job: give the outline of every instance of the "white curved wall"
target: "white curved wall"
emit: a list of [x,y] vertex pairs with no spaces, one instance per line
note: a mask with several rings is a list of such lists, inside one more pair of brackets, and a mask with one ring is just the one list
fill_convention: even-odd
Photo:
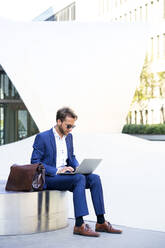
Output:
[[0,63],[5,70],[18,91],[32,116],[40,130],[45,130],[55,123],[55,115],[58,108],[65,105],[70,105],[79,115],[77,133],[112,132],[120,131],[122,127],[137,84],[139,83],[139,76],[143,65],[146,48],[147,28],[141,25],[102,23],[80,23],[72,22],[68,23],[64,22],[33,22],[25,23],[0,20],[1,39],[0,40]]

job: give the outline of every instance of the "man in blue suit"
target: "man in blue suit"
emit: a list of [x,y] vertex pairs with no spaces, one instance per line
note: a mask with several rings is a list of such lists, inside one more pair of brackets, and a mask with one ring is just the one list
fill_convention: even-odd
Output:
[[[40,163],[40,162],[44,165],[46,173],[44,189],[59,190],[68,190],[73,192],[73,198],[75,218],[75,224],[73,233],[86,236],[91,236],[98,237],[100,232],[116,233],[119,234],[123,231],[116,229],[115,230],[109,222],[105,221],[104,214],[105,213],[103,196],[102,187],[101,181],[99,176],[95,174],[81,175],[83,174],[63,175],[59,175],[67,171],[72,172],[79,164],[74,154],[73,145],[72,134],[70,133],[75,126],[75,122],[77,119],[77,115],[70,108],[66,107],[57,111],[56,120],[56,124],[54,127],[47,131],[39,133],[36,137],[33,146],[33,151],[31,159],[31,163]],[[88,215],[88,210],[85,193],[85,189],[90,189],[93,204],[97,219],[96,227],[94,232],[88,225],[84,223],[83,216]]]

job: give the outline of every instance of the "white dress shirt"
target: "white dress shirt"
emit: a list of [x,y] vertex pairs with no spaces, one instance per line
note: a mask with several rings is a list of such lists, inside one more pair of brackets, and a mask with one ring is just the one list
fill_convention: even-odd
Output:
[[53,132],[55,137],[56,147],[56,168],[58,169],[62,168],[67,165],[67,162],[66,161],[68,157],[67,152],[66,139],[65,141],[66,136],[65,135],[61,138],[57,132],[54,126],[53,128]]

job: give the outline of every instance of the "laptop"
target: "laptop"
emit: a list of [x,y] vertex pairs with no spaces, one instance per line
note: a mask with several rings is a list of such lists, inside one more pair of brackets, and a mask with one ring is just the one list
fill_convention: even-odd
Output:
[[84,159],[78,167],[75,168],[77,169],[73,172],[66,171],[65,173],[61,173],[58,175],[66,175],[81,174],[89,174],[93,172],[95,170],[102,160],[103,159]]

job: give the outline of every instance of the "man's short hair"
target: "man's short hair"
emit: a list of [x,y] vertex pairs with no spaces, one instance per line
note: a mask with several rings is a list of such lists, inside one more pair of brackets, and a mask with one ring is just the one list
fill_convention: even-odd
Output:
[[56,122],[58,119],[62,121],[60,122],[63,122],[67,116],[72,118],[76,120],[77,120],[78,116],[75,114],[73,110],[68,107],[64,107],[60,109],[57,111],[56,118]]

